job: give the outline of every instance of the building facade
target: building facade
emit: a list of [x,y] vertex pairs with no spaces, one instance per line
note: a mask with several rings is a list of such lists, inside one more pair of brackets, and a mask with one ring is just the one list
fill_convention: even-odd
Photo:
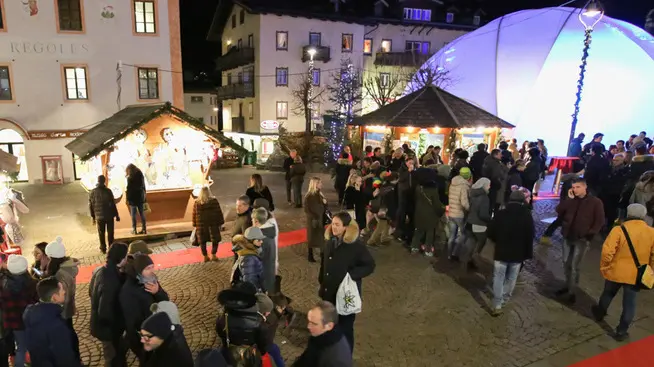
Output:
[[[224,133],[246,143],[245,148],[258,151],[264,158],[272,152],[274,139],[280,125],[292,132],[305,131],[305,113],[297,95],[304,90],[303,81],[311,78],[313,95],[321,95],[310,108],[313,125],[322,123],[324,114],[333,108],[329,100],[328,85],[333,85],[340,70],[342,60],[348,60],[364,79],[385,78],[387,73],[404,75],[419,68],[430,56],[446,44],[476,27],[475,25],[459,26],[446,22],[446,13],[442,13],[443,23],[432,22],[431,18],[413,19],[410,11],[407,20],[403,18],[403,8],[393,7],[393,12],[389,12],[389,4],[379,0],[371,8],[373,18],[304,12],[300,10],[269,9],[249,6],[246,1],[232,1],[230,6],[218,8],[209,38],[220,42],[222,54],[215,62],[222,76],[222,86],[218,88],[218,97],[221,102]],[[366,90],[362,88],[364,99],[361,106],[364,112],[373,109],[375,105]],[[401,94],[404,85],[396,84],[392,95]],[[397,18],[388,18],[395,12],[399,12]],[[426,7],[434,4],[428,0]]]
[[210,91],[202,89],[189,88],[185,87],[184,92],[184,100],[185,112],[191,116],[198,119],[206,125],[218,131],[218,105],[217,96],[214,91]]
[[0,100],[0,148],[18,156],[21,167],[19,180],[34,183],[63,183],[76,179],[76,165],[80,164],[64,146],[76,136],[128,105],[170,101],[177,107],[184,108],[181,68],[179,5],[177,0],[134,0],[97,2],[88,0],[25,1],[0,1]]

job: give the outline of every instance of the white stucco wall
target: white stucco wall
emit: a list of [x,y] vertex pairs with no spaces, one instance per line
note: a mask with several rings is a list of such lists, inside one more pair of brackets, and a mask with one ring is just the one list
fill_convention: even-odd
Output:
[[[195,118],[202,119],[206,126],[217,129],[218,115],[218,111],[213,110],[217,105],[216,99],[217,97],[213,94],[205,92],[201,92],[185,91],[184,96],[184,100],[185,112]],[[201,101],[197,100],[200,96]]]

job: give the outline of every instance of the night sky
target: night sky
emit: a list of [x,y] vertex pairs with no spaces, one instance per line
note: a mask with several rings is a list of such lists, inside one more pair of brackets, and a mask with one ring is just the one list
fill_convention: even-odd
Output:
[[[184,70],[197,72],[202,71],[213,72],[213,61],[219,54],[219,45],[215,43],[206,41],[206,36],[212,21],[215,10],[219,0],[180,0],[181,14],[182,50]],[[627,21],[636,25],[643,27],[646,16],[649,10],[654,8],[654,0],[601,0],[608,16]],[[517,10],[561,5],[566,0],[484,0],[483,8],[488,14],[491,19]],[[569,6],[580,6],[584,5],[584,0],[578,0]]]

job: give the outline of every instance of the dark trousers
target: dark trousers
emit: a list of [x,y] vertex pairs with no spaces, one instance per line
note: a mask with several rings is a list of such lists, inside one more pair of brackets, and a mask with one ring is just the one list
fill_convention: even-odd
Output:
[[202,232],[195,237],[198,238],[200,247],[201,249],[202,255],[207,256],[207,247],[206,243],[210,241],[212,242],[211,255],[216,255],[219,243],[218,239],[220,238],[220,231],[219,227],[213,226],[214,227],[203,228]]
[[532,201],[533,199],[533,190],[537,181],[538,180],[523,180],[523,187],[524,187],[530,191],[531,195],[530,194]]
[[621,287],[623,290],[622,311],[619,323],[616,329],[617,334],[623,334],[627,332],[635,316],[636,308],[636,300],[639,288],[634,285],[624,284],[614,282],[606,280],[603,292],[600,297],[598,305],[602,315],[606,315],[609,306],[613,299]]
[[343,334],[346,338],[351,348],[352,353],[353,352],[354,346],[354,325],[356,314],[352,314],[347,316],[341,315],[338,316],[338,325],[341,330]]
[[103,353],[104,358],[105,362],[104,367],[127,367],[126,358],[127,349],[125,341],[122,334],[118,334],[120,335],[115,335],[111,341],[102,341]]
[[72,342],[75,356],[81,361],[79,346],[79,341],[78,336],[74,328],[72,318],[68,319],[66,319],[66,323],[72,333],[72,338],[73,338]]
[[287,200],[290,204],[291,200],[291,193],[292,185],[290,180],[288,179],[285,180],[286,186],[285,185],[286,190],[286,194]]
[[134,231],[136,231],[137,223],[137,213],[140,217],[140,218],[142,226],[142,230],[146,231],[146,220],[144,210],[144,203],[140,203],[142,204],[134,205],[130,205],[130,211],[132,223],[132,227]]
[[295,205],[298,206],[302,205],[302,192],[303,180],[293,180],[292,182],[293,200]]
[[[0,367],[9,367],[8,359],[9,355],[9,348],[8,348],[10,341],[6,340],[7,339],[2,338],[1,340],[0,338]],[[11,342],[13,342],[12,338]]]
[[543,235],[543,236],[548,237],[552,237],[557,228],[558,228],[563,225],[563,220],[561,217],[557,217],[557,219],[548,226]]
[[[412,195],[408,192],[398,192],[398,203],[396,221],[397,222],[396,226],[399,231],[399,235],[403,237],[401,238],[407,239],[411,237],[411,232],[413,232],[413,199]],[[407,223],[407,215],[409,218],[409,223]]]
[[98,219],[96,222],[97,229],[100,243],[100,247],[103,252],[107,250],[107,240],[110,247],[114,241],[114,221],[112,217],[111,219],[107,220],[102,220]]

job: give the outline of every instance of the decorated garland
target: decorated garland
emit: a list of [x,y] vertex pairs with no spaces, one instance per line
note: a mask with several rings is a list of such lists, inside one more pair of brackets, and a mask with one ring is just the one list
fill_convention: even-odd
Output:
[[580,110],[580,104],[581,102],[585,76],[587,63],[587,59],[589,55],[589,50],[592,40],[592,36],[591,36],[593,29],[588,27],[585,32],[585,36],[583,52],[581,60],[579,79],[578,78],[577,87],[576,100],[574,105],[575,109],[572,115],[572,121],[570,134],[569,141],[570,143],[575,137],[575,132],[578,121],[578,117]]

